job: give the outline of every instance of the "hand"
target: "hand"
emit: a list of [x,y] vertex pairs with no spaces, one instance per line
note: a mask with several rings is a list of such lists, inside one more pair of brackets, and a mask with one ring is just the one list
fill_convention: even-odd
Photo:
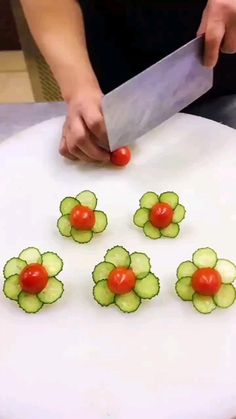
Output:
[[99,146],[108,142],[105,124],[101,109],[102,91],[96,86],[84,86],[82,89],[78,89],[78,93],[74,95],[68,104],[68,112],[64,126],[60,148],[60,154],[72,160],[95,161],[108,161],[110,157],[109,153]]
[[208,67],[213,68],[216,64],[218,60],[220,49],[223,53],[232,54],[236,52],[236,0],[209,0],[203,14],[200,26],[198,30],[198,35],[205,34],[205,45],[204,64]]

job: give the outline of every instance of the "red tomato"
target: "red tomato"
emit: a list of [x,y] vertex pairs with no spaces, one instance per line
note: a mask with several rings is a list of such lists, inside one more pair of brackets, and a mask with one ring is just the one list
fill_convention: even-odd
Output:
[[111,153],[110,159],[112,163],[113,164],[119,166],[124,166],[128,164],[131,159],[131,152],[129,148],[127,147],[122,147]]
[[152,209],[150,215],[150,220],[153,226],[157,228],[163,229],[167,227],[172,221],[174,212],[170,205],[165,203],[157,203]]
[[201,268],[194,273],[192,277],[192,286],[194,290],[198,293],[202,295],[211,296],[216,294],[219,290],[221,286],[222,281],[221,276],[217,270],[210,268]]
[[94,211],[89,208],[85,206],[80,205],[76,205],[78,206],[74,207],[70,215],[70,220],[71,224],[75,229],[80,230],[92,230],[95,224],[95,216]]
[[108,285],[111,291],[116,294],[123,294],[128,293],[135,287],[136,279],[134,273],[131,269],[121,268],[115,268],[110,274],[108,278]]
[[46,270],[42,265],[38,264],[30,264],[24,268],[20,275],[20,283],[22,290],[26,292],[31,294],[35,294],[39,293],[46,287],[48,280],[48,274]]

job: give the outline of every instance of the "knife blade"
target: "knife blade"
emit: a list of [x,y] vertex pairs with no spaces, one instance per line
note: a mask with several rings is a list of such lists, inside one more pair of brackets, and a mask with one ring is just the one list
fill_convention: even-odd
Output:
[[103,96],[102,106],[109,142],[109,150],[113,151],[123,146],[130,145],[137,139],[189,105],[209,90],[213,84],[213,70],[204,67],[202,62],[203,50],[203,37],[199,36],[178,49],[139,74],[107,94]]

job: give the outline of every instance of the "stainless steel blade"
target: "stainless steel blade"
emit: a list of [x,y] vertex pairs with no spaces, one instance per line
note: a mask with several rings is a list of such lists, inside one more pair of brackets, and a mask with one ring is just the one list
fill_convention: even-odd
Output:
[[144,134],[186,107],[210,89],[213,84],[213,70],[204,67],[202,63],[203,45],[203,37],[197,37],[171,54],[104,96],[102,106],[109,139],[109,147],[111,152],[120,147],[130,144]]

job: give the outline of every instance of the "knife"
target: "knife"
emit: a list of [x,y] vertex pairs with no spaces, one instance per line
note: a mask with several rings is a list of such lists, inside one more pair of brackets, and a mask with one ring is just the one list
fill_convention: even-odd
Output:
[[109,140],[109,150],[113,151],[123,146],[130,145],[137,139],[183,109],[205,93],[213,86],[213,70],[204,67],[202,61],[204,41],[203,36],[199,36],[186,44],[139,74],[107,94],[103,96],[102,107]]

